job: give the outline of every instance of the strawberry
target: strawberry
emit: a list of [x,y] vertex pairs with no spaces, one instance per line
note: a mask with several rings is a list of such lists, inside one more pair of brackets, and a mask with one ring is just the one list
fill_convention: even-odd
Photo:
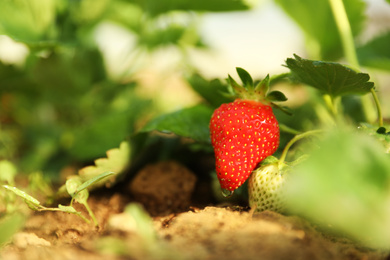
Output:
[[249,206],[257,211],[272,210],[270,211],[282,212],[284,209],[284,204],[283,189],[288,171],[289,168],[284,164],[280,164],[277,158],[270,156],[265,159],[260,165],[250,176],[248,182]]
[[236,83],[233,78],[229,76],[229,82],[237,98],[231,103],[223,104],[215,110],[211,118],[210,125],[211,141],[214,149],[216,160],[216,172],[224,195],[231,195],[233,191],[243,184],[258,164],[268,156],[273,154],[277,150],[279,143],[279,126],[271,106],[271,101],[283,101],[287,98],[280,92],[274,91],[267,94],[269,87],[269,75],[255,86],[249,73],[241,68],[236,69],[243,83],[243,87]]

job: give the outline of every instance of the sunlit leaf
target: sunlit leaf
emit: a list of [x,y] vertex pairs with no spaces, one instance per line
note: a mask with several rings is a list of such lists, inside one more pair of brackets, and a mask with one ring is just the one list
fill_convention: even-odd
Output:
[[72,187],[68,190],[66,184],[60,187],[57,197],[72,195],[77,194],[77,192],[88,188],[90,191],[103,186],[109,187],[116,183],[119,178],[123,175],[128,166],[130,162],[130,156],[131,152],[129,142],[123,141],[118,148],[111,149],[106,152],[107,156],[106,158],[100,158],[95,160],[95,165],[87,166],[79,170],[78,175],[73,175],[68,179],[75,179],[74,183],[70,183]]
[[81,1],[76,1],[72,2],[70,8],[73,16],[71,18],[77,22],[78,24],[93,23],[98,21],[101,19],[108,8],[111,1],[112,0],[85,0]]
[[108,171],[110,172],[105,172],[86,181],[79,186],[78,186],[76,191],[77,193],[83,191],[83,190],[88,188],[94,184],[107,177],[112,175],[116,175],[114,174],[116,173]]
[[74,178],[70,178],[65,182],[66,189],[69,195],[73,198],[77,191],[77,190],[81,183],[80,177],[76,176]]
[[[112,185],[121,174],[122,174],[129,164],[130,156],[131,151],[129,143],[124,141],[120,144],[119,148],[111,149],[107,151],[107,158],[102,158],[95,160],[95,165],[85,167],[79,170],[79,174],[82,180],[87,183],[82,186],[82,189],[86,185],[90,190],[94,188],[104,186],[104,185],[108,186]],[[105,178],[110,175],[112,177]]]
[[1,160],[0,163],[0,181],[3,181],[9,184],[13,185],[15,176],[16,176],[17,170],[14,164],[7,160]]
[[0,34],[6,34],[18,41],[31,42],[35,42],[43,40],[49,40],[54,37],[52,27],[55,23],[56,7],[56,0],[31,0],[27,1],[21,0],[14,0],[12,1],[0,1]]
[[81,204],[86,205],[87,205],[87,201],[89,197],[89,193],[88,190],[85,189],[83,190],[79,192],[77,192],[76,196],[75,194],[74,200]]
[[36,199],[30,195],[23,191],[15,187],[10,186],[6,185],[3,185],[4,188],[15,193],[15,194],[28,201],[36,205],[40,205],[40,202]]

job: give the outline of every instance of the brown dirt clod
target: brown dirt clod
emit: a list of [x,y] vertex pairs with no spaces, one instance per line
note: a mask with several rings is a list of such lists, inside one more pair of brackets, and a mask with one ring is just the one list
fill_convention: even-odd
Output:
[[194,190],[197,177],[184,166],[174,161],[164,161],[152,165],[148,165],[139,172],[137,174],[130,184],[130,190],[136,201],[141,202],[152,216],[165,215],[173,212],[177,212],[185,210],[190,206],[191,200],[191,196]]

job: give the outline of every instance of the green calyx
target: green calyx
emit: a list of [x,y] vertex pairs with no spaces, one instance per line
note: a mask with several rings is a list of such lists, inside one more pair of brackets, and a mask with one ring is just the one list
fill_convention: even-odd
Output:
[[236,70],[243,84],[243,85],[238,84],[229,74],[228,77],[228,81],[230,84],[236,97],[241,99],[248,100],[252,100],[260,102],[264,104],[268,104],[269,106],[273,102],[279,102],[287,100],[286,96],[280,91],[273,91],[269,92],[270,84],[270,79],[269,74],[262,80],[255,85],[254,81],[248,72],[242,68],[238,67],[237,66]]

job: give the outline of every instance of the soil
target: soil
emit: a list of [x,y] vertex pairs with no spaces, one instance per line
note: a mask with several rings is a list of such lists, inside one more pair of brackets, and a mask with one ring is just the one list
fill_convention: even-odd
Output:
[[[199,203],[199,199],[195,199],[205,188],[201,185],[195,185],[196,176],[183,166],[174,162],[166,162],[147,166],[133,179],[126,189],[110,189],[97,191],[91,194],[88,202],[98,221],[99,227],[87,223],[76,215],[59,212],[35,212],[30,215],[23,230],[14,235],[12,241],[3,247],[0,253],[0,259],[12,260],[27,259],[106,259],[228,259],[300,259],[304,260],[327,259],[365,259],[389,259],[388,253],[363,248],[343,237],[327,235],[319,231],[311,223],[297,216],[287,216],[269,211],[255,213],[247,207],[213,203]],[[76,203],[74,207],[85,216],[89,216],[84,207]],[[132,210],[126,205],[132,205]],[[148,188],[143,184],[149,183]]]

